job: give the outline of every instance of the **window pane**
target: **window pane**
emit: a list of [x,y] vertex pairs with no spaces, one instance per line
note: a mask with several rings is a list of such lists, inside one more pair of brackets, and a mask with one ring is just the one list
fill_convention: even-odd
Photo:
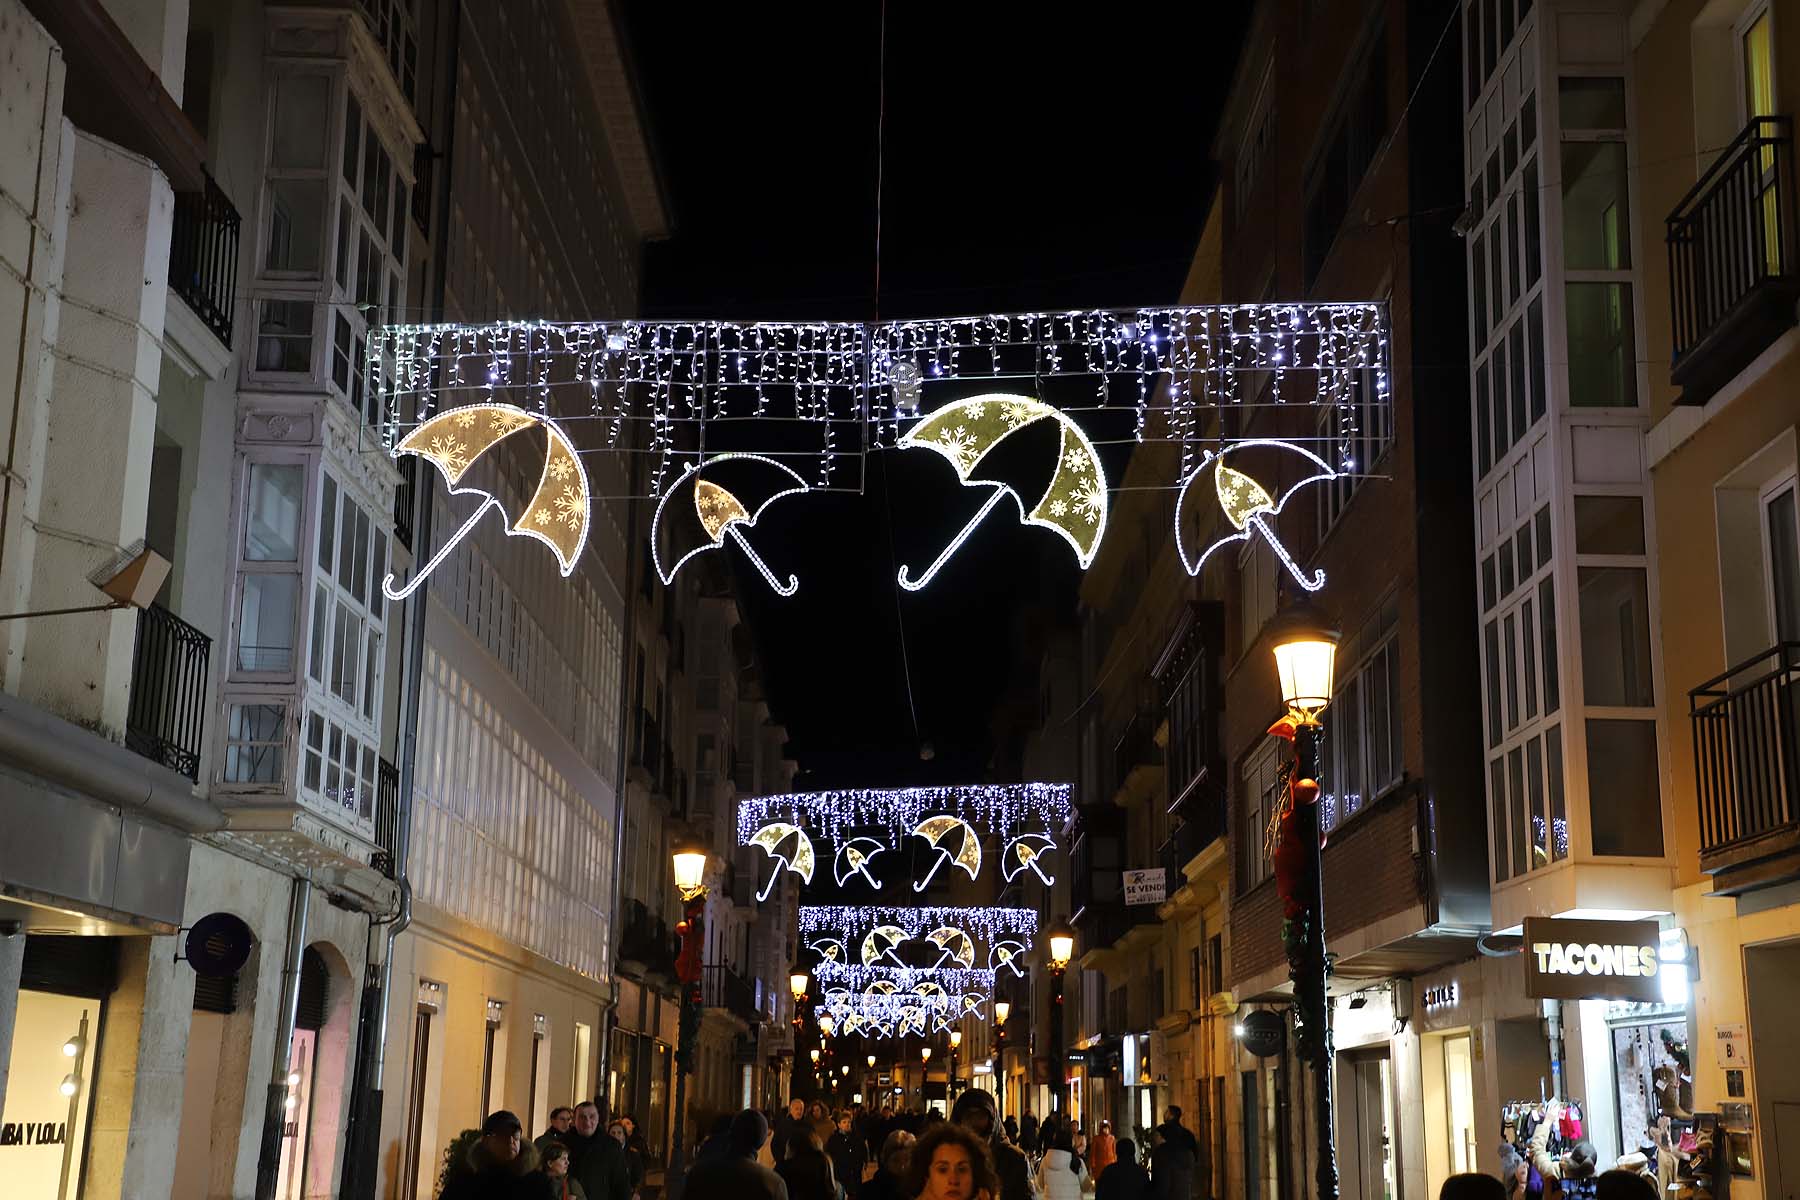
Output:
[[1394,712],[1394,683],[1393,674],[1394,646],[1391,644],[1373,659],[1367,672],[1369,771],[1369,800],[1397,777],[1396,745],[1397,723]]
[[1541,222],[1541,197],[1539,192],[1537,160],[1534,156],[1527,164],[1523,176],[1524,212],[1525,227],[1523,236],[1526,272],[1525,277],[1525,286],[1528,290],[1541,277],[1542,263]]
[[1478,367],[1475,373],[1475,412],[1477,427],[1478,460],[1477,479],[1488,473],[1493,461],[1493,451],[1487,391],[1487,375],[1485,369]]
[[365,603],[368,579],[368,562],[370,546],[370,520],[366,512],[359,506],[354,506],[356,513],[356,531],[352,562],[352,573],[349,591],[359,603]]
[[1619,77],[1566,77],[1559,80],[1562,127],[1566,129],[1597,130],[1617,130],[1626,128],[1625,82]]
[[1363,730],[1362,723],[1363,675],[1354,677],[1340,699],[1344,702],[1336,722],[1336,737],[1340,750],[1338,758],[1340,769],[1338,779],[1332,781],[1332,790],[1335,794],[1338,819],[1345,819],[1359,810],[1365,799],[1365,782],[1362,747]]
[[275,90],[270,166],[280,168],[324,168],[327,131],[326,108],[330,80],[324,75],[292,75],[279,78]]
[[336,630],[334,636],[334,656],[331,688],[334,694],[353,706],[357,704],[357,685],[362,663],[362,644],[363,620],[349,606],[340,601],[338,605]]
[[317,563],[322,572],[329,574],[332,567],[338,490],[334,479],[327,471],[322,477],[321,507],[318,524],[318,548]]
[[1495,454],[1496,461],[1502,459],[1510,448],[1516,431],[1510,430],[1506,386],[1507,341],[1501,337],[1496,343],[1490,361],[1492,410],[1493,414]]
[[1541,738],[1532,737],[1526,747],[1526,769],[1530,818],[1530,866],[1534,869],[1548,864],[1549,857],[1543,773]]
[[1523,774],[1523,757],[1521,748],[1515,747],[1507,756],[1510,798],[1509,807],[1509,819],[1511,827],[1511,846],[1515,873],[1522,873],[1530,869],[1526,807],[1526,797]]
[[249,481],[246,507],[245,560],[254,561],[292,562],[298,559],[298,537],[305,481],[303,468],[297,464],[252,463],[249,467]]
[[1634,336],[1631,313],[1631,285],[1620,283],[1573,282],[1566,285],[1569,368],[1569,404],[1578,407],[1633,407],[1637,404]]
[[315,273],[319,270],[326,193],[324,180],[279,179],[270,181],[270,210],[264,268],[271,271]]
[[322,752],[324,732],[324,720],[317,712],[309,714],[303,782],[303,786],[316,791],[320,787],[322,778]]
[[1595,855],[1639,857],[1659,857],[1663,854],[1658,757],[1653,721],[1589,719],[1586,723],[1588,746],[1588,783],[1591,833]]
[[1778,639],[1783,641],[1800,640],[1800,532],[1796,526],[1795,488],[1787,487],[1766,503],[1769,544],[1770,582],[1773,597]]
[[1485,237],[1478,235],[1474,240],[1471,256],[1472,284],[1472,294],[1474,298],[1476,342],[1477,347],[1486,343],[1489,331],[1486,279]]
[[352,192],[356,190],[357,176],[357,166],[360,150],[362,127],[359,103],[353,94],[347,94],[345,134],[342,162],[343,180]]
[[1503,599],[1511,594],[1516,584],[1514,557],[1514,544],[1509,540],[1501,544],[1498,551],[1499,571],[1499,595]]
[[1579,569],[1579,586],[1584,700],[1591,705],[1620,706],[1649,706],[1654,702],[1650,669],[1646,572],[1640,568],[1607,568],[1585,567]]
[[352,330],[349,320],[341,311],[334,315],[333,359],[332,364],[332,380],[340,390],[348,393],[350,383]]
[[379,584],[387,575],[387,539],[385,533],[376,527],[373,536],[373,551],[372,556],[368,607],[375,622],[380,623],[384,618],[384,595]]
[[279,783],[282,777],[281,756],[285,741],[283,728],[285,708],[279,705],[232,705],[228,707],[225,780],[234,783]]
[[1520,526],[1514,537],[1514,545],[1516,549],[1517,567],[1521,582],[1526,581],[1533,572],[1534,557],[1532,550],[1532,524],[1528,521]]
[[371,631],[366,637],[362,691],[362,712],[365,718],[373,719],[377,697],[379,677],[381,637]]
[[1552,726],[1545,734],[1549,801],[1550,853],[1553,860],[1560,860],[1568,855],[1568,829],[1566,813],[1560,726]]
[[1523,653],[1525,718],[1529,720],[1535,717],[1538,709],[1536,641],[1532,600],[1527,597],[1521,608],[1520,623]]
[[1483,561],[1481,567],[1481,583],[1483,611],[1488,611],[1492,609],[1497,600],[1496,581],[1495,556],[1491,553]]
[[313,306],[310,301],[272,299],[261,301],[258,333],[256,370],[306,373],[311,370],[313,315]]
[[1532,299],[1528,312],[1528,349],[1527,353],[1531,384],[1531,419],[1534,421],[1543,416],[1547,409],[1546,378],[1542,307],[1542,293]]
[[1500,659],[1498,621],[1489,621],[1485,630],[1486,655],[1485,659],[1488,725],[1488,743],[1490,747],[1497,745],[1502,737],[1502,718],[1500,679],[1503,665]]
[[1512,406],[1512,425],[1515,439],[1523,436],[1528,424],[1528,405],[1525,386],[1526,372],[1524,333],[1524,321],[1515,320],[1509,332],[1510,361],[1511,365],[1510,391]]
[[1538,597],[1544,688],[1544,712],[1548,714],[1556,711],[1560,704],[1556,628],[1556,615],[1553,578],[1548,576],[1539,584]]
[[1518,726],[1520,718],[1518,687],[1516,616],[1509,613],[1504,620],[1504,644],[1506,691],[1507,728],[1511,730]]
[[1496,881],[1503,881],[1511,876],[1508,846],[1505,781],[1503,759],[1496,758],[1490,762],[1489,794],[1493,839],[1494,872]]
[[354,502],[346,495],[341,506],[339,533],[341,550],[335,576],[339,585],[349,591],[355,539],[355,522],[358,509]]
[[309,644],[309,661],[308,674],[311,679],[321,684],[325,681],[324,666],[329,640],[329,619],[332,609],[329,590],[324,584],[316,586],[311,617],[311,634]]
[[1520,244],[1523,238],[1523,225],[1521,211],[1521,194],[1515,190],[1509,202],[1511,216],[1508,227],[1510,238],[1507,247],[1507,271],[1510,297],[1515,301],[1522,297],[1521,264],[1522,254]]
[[1577,496],[1574,503],[1577,553],[1604,555],[1641,555],[1646,553],[1641,499],[1630,496]]
[[237,664],[239,670],[258,672],[284,672],[292,670],[296,599],[298,578],[295,574],[244,574],[240,605]]
[[1534,519],[1536,530],[1537,554],[1537,566],[1542,568],[1548,561],[1552,551],[1550,516],[1549,507],[1545,505],[1537,513]]
[[1562,144],[1563,182],[1563,225],[1565,265],[1574,270],[1614,270],[1630,268],[1628,212],[1629,183],[1626,164],[1626,146],[1620,142],[1572,142]]

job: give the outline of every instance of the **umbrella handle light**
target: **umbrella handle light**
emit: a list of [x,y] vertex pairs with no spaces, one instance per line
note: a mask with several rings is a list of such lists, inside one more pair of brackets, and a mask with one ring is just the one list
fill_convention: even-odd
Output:
[[1028,865],[1046,886],[1054,886],[1054,879],[1045,875],[1043,871],[1039,868],[1034,857]]
[[947,852],[940,849],[938,856],[922,881],[915,883],[914,888],[915,892],[922,892],[929,884],[937,871],[950,856]]
[[1265,523],[1260,514],[1253,514],[1246,518],[1246,525],[1254,527],[1266,540],[1286,568],[1302,588],[1310,592],[1319,590],[1325,584],[1325,575],[1322,569],[1317,571],[1309,578],[1292,559],[1288,551],[1275,534]]
[[921,577],[915,580],[909,578],[909,568],[903,565],[898,572],[898,584],[910,592],[924,588],[968,538],[991,511],[1008,493],[1005,487],[995,486],[992,495],[951,541]]
[[882,886],[881,882],[873,877],[866,868],[866,863],[859,863],[856,868],[871,884],[874,889],[880,890]]
[[739,529],[732,525],[726,529],[738,546],[742,549],[770,586],[779,595],[785,597],[793,596],[798,589],[798,580],[796,575],[790,574],[785,586],[778,581],[776,577],[744,537]]
[[757,903],[763,903],[771,893],[781,873],[782,868],[778,860],[767,884],[757,895]]
[[399,588],[394,587],[394,574],[388,574],[383,581],[382,590],[389,600],[396,601],[405,599],[418,588],[472,529],[489,507],[499,507],[499,501],[490,496],[463,524],[427,563],[416,571],[411,579]]

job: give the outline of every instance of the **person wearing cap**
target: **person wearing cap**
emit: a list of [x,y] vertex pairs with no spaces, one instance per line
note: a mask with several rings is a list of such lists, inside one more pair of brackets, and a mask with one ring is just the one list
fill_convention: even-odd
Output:
[[989,1146],[1000,1183],[1000,1194],[994,1200],[1033,1200],[1034,1195],[1028,1165],[1023,1154],[1006,1140],[999,1126],[993,1095],[985,1090],[972,1088],[958,1096],[951,1110],[951,1121],[968,1129]]
[[682,1195],[689,1200],[790,1200],[787,1184],[776,1172],[758,1162],[756,1156],[769,1137],[769,1124],[763,1114],[754,1109],[744,1109],[733,1118],[724,1152],[695,1162],[687,1174]]
[[522,1126],[516,1115],[505,1109],[488,1114],[481,1127],[481,1136],[471,1144],[460,1168],[452,1170],[439,1200],[555,1200],[550,1183],[538,1169],[538,1152],[534,1144],[524,1141]]

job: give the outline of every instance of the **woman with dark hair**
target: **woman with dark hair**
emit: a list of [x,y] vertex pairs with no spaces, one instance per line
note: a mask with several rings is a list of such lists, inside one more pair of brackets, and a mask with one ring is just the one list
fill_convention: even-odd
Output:
[[902,1194],[920,1200],[997,1200],[999,1185],[987,1145],[962,1125],[952,1122],[939,1122],[920,1138],[913,1148]]
[[817,1134],[809,1124],[801,1123],[790,1130],[783,1157],[775,1169],[787,1186],[790,1200],[839,1200],[840,1192],[831,1163]]

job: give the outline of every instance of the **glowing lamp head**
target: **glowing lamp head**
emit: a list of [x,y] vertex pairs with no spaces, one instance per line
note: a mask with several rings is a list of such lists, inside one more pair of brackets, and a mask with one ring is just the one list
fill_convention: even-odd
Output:
[[80,1079],[73,1073],[65,1075],[60,1083],[59,1088],[60,1094],[65,1097],[73,1097],[79,1089]]
[[803,969],[796,967],[791,971],[789,980],[791,994],[797,1002],[805,997],[809,981],[808,973]]
[[706,846],[691,836],[678,841],[672,853],[673,872],[675,884],[683,899],[692,901],[705,893],[705,876],[709,855]]
[[932,1051],[930,1046],[922,1046],[920,1053],[922,1062],[928,1062],[931,1056]]
[[847,1077],[850,1069],[848,1064],[846,1064],[841,1067],[840,1072],[842,1076]]
[[866,1056],[867,1066],[872,1069],[876,1066],[876,1057],[873,1053]]
[[809,1053],[811,1061],[815,1065],[819,1062],[821,1054],[820,1050],[817,1048],[812,1048]]
[[1240,1039],[1244,1037],[1247,1031],[1245,1026],[1242,1023],[1233,1025],[1232,1032],[1234,1037]]
[[834,1032],[835,1022],[830,1014],[821,1014],[818,1018],[818,1024],[822,1035],[828,1037]]
[[1304,724],[1313,721],[1332,699],[1336,651],[1340,635],[1309,605],[1300,602],[1284,610],[1274,620],[1272,641],[1283,702],[1297,721]]
[[1004,1026],[1010,1013],[1011,1003],[1006,1000],[996,1000],[993,1005],[997,1024]]
[[959,1048],[963,1039],[963,1033],[961,1029],[954,1029],[950,1031],[949,1038],[952,1048]]
[[81,1043],[78,1035],[69,1038],[62,1046],[62,1054],[66,1057],[73,1058],[79,1053]]
[[1075,931],[1065,922],[1059,922],[1052,927],[1047,936],[1050,964],[1054,969],[1065,969],[1074,958]]

